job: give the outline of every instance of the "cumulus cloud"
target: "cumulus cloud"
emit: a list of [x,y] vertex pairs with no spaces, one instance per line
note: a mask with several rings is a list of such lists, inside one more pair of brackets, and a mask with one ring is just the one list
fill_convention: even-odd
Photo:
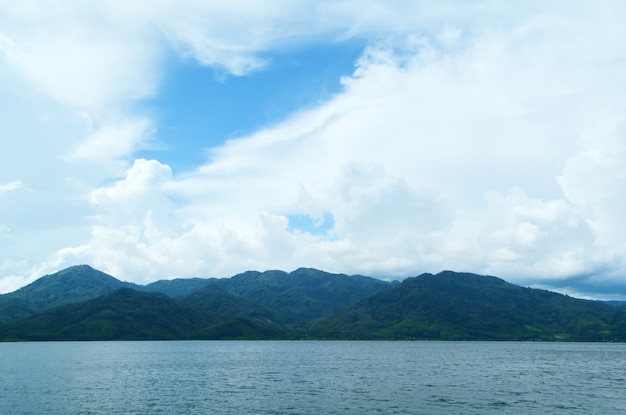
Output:
[[[576,68],[565,68],[562,58],[576,59],[579,53],[563,51],[553,37],[548,37],[555,50],[546,47],[546,38],[536,33],[549,30],[550,20],[521,27],[518,32],[477,35],[461,49],[448,50],[430,39],[406,39],[400,49],[374,45],[364,53],[353,76],[344,79],[345,91],[321,107],[297,115],[279,126],[237,139],[213,150],[210,162],[191,173],[170,180],[167,191],[185,202],[175,213],[188,225],[165,239],[153,240],[147,252],[187,252],[189,258],[212,258],[208,261],[187,261],[179,272],[200,273],[205,269],[220,273],[239,267],[254,268],[297,266],[305,262],[337,271],[404,277],[418,271],[451,268],[493,273],[525,282],[548,276],[562,278],[593,272],[602,261],[595,245],[598,232],[587,219],[584,205],[562,191],[557,177],[573,162],[579,144],[577,132],[595,121],[600,110],[572,121],[557,106],[569,101],[567,108],[584,105],[585,91],[595,91],[597,81]],[[288,230],[289,213],[318,214],[329,211],[335,225],[323,236]],[[613,106],[620,98],[607,90],[605,107]],[[137,230],[126,229],[123,235],[138,244]],[[149,228],[136,219],[134,225]]]
[[[560,188],[565,182],[557,180],[580,148],[582,131],[606,120],[605,112],[621,105],[620,95],[608,87],[620,83],[617,70],[604,67],[606,56],[621,55],[620,45],[613,49],[602,42],[618,29],[602,20],[561,20],[545,15],[522,23],[513,30],[473,33],[460,48],[445,49],[455,42],[447,26],[433,37],[407,38],[400,47],[374,46],[365,52],[353,77],[344,79],[345,91],[323,107],[300,115],[275,128],[230,143],[214,151],[212,162],[175,184],[181,192],[191,192],[203,208],[226,217],[226,213],[212,207],[208,200],[252,214],[244,205],[284,215],[298,205],[302,192],[316,209],[332,213],[335,225],[328,235],[328,243],[343,247],[332,254],[331,267],[361,272],[408,274],[425,268],[437,270],[447,266],[481,272],[492,272],[522,281],[548,275],[563,278],[599,269],[602,255],[597,248],[598,228],[590,225],[583,206]],[[591,52],[581,53],[575,42],[565,40],[579,37]],[[596,95],[596,106],[587,111],[588,97]],[[596,49],[589,32],[600,32]],[[619,115],[610,122],[613,126],[621,120]],[[610,171],[620,170],[614,163]]]
[[580,206],[587,214],[587,220],[596,233],[599,246],[609,252],[624,252],[626,245],[620,231],[626,224],[626,220],[621,212],[626,202],[626,169],[623,162],[626,158],[626,149],[625,145],[626,131],[623,127],[622,115],[611,124],[607,131],[598,131],[591,137],[584,141],[583,147],[574,155],[566,160],[562,174],[559,178],[559,182],[568,198]]
[[[566,6],[534,0],[518,6],[489,2],[354,2],[212,2],[188,0],[147,2],[65,3],[54,10],[43,10],[33,2],[0,3],[5,12],[0,33],[3,69],[31,95],[12,90],[11,97],[37,97],[22,106],[41,109],[59,125],[50,171],[62,171],[63,194],[83,201],[81,233],[42,260],[51,268],[84,261],[127,280],[141,281],[177,275],[224,276],[247,269],[317,267],[332,271],[397,277],[444,269],[491,273],[524,283],[576,281],[582,275],[602,274],[617,281],[624,272],[625,244],[618,230],[626,228],[621,210],[625,202],[624,132],[625,52],[619,3],[607,2],[605,8],[578,1]],[[170,53],[240,76],[265,68],[266,52],[310,41],[341,41],[354,36],[370,40],[351,76],[344,77],[342,92],[316,108],[296,113],[281,123],[211,149],[206,164],[179,175],[159,160],[134,159],[132,154],[158,135],[157,125],[140,111],[139,99],[157,94],[163,59]],[[322,234],[290,227],[293,215],[333,219]],[[0,175],[0,196],[7,196],[16,185],[12,178]],[[42,138],[50,121],[40,121],[27,136]],[[4,275],[18,275],[15,264],[3,270]]]

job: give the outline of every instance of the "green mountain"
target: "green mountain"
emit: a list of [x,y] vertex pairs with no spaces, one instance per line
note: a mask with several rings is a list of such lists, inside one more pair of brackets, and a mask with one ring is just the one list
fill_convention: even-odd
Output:
[[0,315],[5,320],[0,326],[0,340],[102,340],[135,339],[271,339],[279,338],[352,339],[520,340],[626,341],[626,307],[578,299],[547,291],[520,287],[495,277],[446,271],[436,275],[425,274],[393,284],[362,276],[350,276],[303,268],[290,273],[280,271],[248,272],[225,279],[180,279],[141,286],[125,283],[87,266],[77,266],[46,276],[15,292],[0,296]]
[[188,295],[207,286],[212,280],[200,278],[178,278],[170,280],[159,280],[138,288],[138,290],[148,292],[158,292],[173,297],[179,297]]
[[123,282],[85,265],[79,265],[48,275],[12,293],[0,296],[0,322],[8,322],[26,318],[55,306],[92,299],[122,287],[126,287],[147,292],[158,292],[173,297],[185,297],[188,302],[213,311],[227,313],[236,316],[284,323],[301,324],[327,314],[389,287],[390,283],[366,277],[332,274],[312,269],[300,269],[288,274],[282,271],[248,272],[225,279],[203,279],[199,278],[163,280],[143,286]]
[[614,306],[622,307],[620,306],[626,306],[626,301],[612,300],[608,300],[610,301],[601,301],[602,303]]
[[264,306],[242,297],[231,294],[216,286],[207,286],[191,294],[181,298],[181,301],[209,311],[272,324],[282,324],[289,323],[291,319],[287,316],[268,307]]
[[376,279],[357,275],[350,276],[342,274],[333,274],[309,268],[301,268],[290,273],[275,270],[263,272],[250,271],[225,279],[212,279],[212,284],[228,292],[267,307],[283,315],[290,316],[292,323],[304,323],[341,309],[357,301],[389,288],[395,284]]
[[0,295],[0,322],[6,322],[24,318],[34,315],[44,310],[60,305],[83,301],[94,298],[122,287],[138,287],[134,284],[122,282],[111,276],[86,265],[78,265],[63,270],[56,273],[44,276],[30,284],[11,293]]
[[310,337],[323,338],[397,339],[477,340],[560,340],[583,341],[626,341],[626,309],[596,302],[577,299],[548,291],[519,287],[498,278],[446,271],[437,275],[425,274],[404,280],[400,285],[372,296],[311,324],[307,333]]
[[26,301],[21,299],[13,298],[8,298],[4,299],[0,296],[0,323],[12,321],[21,319],[26,318],[33,315],[38,312]]
[[283,333],[279,328],[240,318],[207,311],[159,293],[146,293],[127,288],[122,288],[89,301],[59,306],[27,319],[0,326],[0,340],[9,341],[76,340],[148,340],[171,339],[240,339],[271,338]]

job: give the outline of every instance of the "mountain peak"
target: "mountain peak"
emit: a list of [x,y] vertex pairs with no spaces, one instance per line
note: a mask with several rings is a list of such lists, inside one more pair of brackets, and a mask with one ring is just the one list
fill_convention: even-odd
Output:
[[63,304],[88,300],[123,287],[137,287],[133,284],[123,282],[103,272],[97,270],[88,265],[75,265],[57,272],[46,275],[23,287],[11,293],[6,294],[0,297],[0,321],[6,321],[12,318],[8,315],[3,315],[2,304],[11,301],[28,301],[28,314],[35,314],[40,311]]

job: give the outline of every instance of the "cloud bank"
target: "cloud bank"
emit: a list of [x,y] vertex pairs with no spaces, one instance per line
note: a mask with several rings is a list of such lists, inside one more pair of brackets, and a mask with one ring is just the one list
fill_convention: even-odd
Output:
[[[617,17],[624,7],[618,2],[587,3],[529,2],[522,6],[475,2],[412,3],[400,2],[276,2],[244,7],[236,2],[138,2],[128,7],[112,0],[95,6],[81,3],[53,10],[30,3],[0,4],[7,13],[0,32],[1,86],[9,91],[0,108],[15,121],[2,128],[8,168],[0,176],[0,243],[7,254],[0,262],[1,286],[5,291],[44,273],[76,263],[89,263],[122,279],[143,282],[175,276],[227,276],[249,269],[315,267],[331,271],[395,278],[448,269],[493,274],[521,284],[550,287],[577,295],[615,297],[626,287],[623,208],[626,204],[625,101],[625,30]],[[266,51],[314,42],[336,42],[357,36],[370,43],[335,97],[312,108],[296,111],[281,123],[208,149],[206,162],[189,171],[175,172],[163,162],[134,157],[138,150],[151,146],[158,137],[158,122],[141,106],[142,98],[158,95],[160,80],[172,54],[238,76],[267,69]],[[44,170],[36,170],[24,161],[32,160]]]

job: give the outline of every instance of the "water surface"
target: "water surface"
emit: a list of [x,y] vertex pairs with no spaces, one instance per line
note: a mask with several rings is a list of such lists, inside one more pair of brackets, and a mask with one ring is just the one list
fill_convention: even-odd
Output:
[[626,414],[626,344],[471,342],[249,341],[183,341],[179,342],[90,342],[0,343],[0,414],[377,414]]

